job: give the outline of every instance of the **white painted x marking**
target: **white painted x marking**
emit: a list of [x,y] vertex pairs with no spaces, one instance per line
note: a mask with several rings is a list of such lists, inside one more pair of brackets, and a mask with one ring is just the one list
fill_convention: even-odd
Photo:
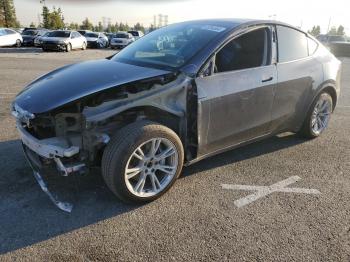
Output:
[[221,185],[223,189],[237,190],[254,191],[256,192],[247,196],[234,201],[234,204],[238,207],[242,207],[251,203],[259,199],[275,192],[293,193],[316,194],[321,194],[321,192],[315,189],[299,188],[292,188],[286,187],[296,182],[301,179],[299,176],[293,176],[286,179],[271,185],[272,186],[261,186],[241,185],[223,184]]

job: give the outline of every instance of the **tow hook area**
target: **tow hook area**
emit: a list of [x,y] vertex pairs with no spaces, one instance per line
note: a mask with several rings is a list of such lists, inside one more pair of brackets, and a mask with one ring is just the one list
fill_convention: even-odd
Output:
[[63,176],[67,176],[72,173],[77,172],[83,173],[85,169],[85,164],[81,163],[79,163],[75,165],[65,166],[60,159],[55,157],[55,158],[52,159],[55,161],[57,168],[57,169],[61,174]]

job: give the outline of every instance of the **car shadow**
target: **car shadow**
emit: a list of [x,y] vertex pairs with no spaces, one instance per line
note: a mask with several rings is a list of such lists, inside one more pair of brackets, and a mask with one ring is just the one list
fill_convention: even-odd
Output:
[[[39,188],[31,173],[31,168],[27,165],[22,153],[20,140],[0,142],[0,153],[1,157],[0,168],[0,254],[2,254],[25,247],[86,226],[129,212],[136,211],[143,206],[128,205],[121,202],[106,188],[100,174],[95,175],[65,178],[61,177],[56,181],[49,181],[50,184],[56,183],[65,192],[70,192],[69,197],[73,199],[75,206],[72,213],[66,213],[56,208]],[[201,171],[211,169],[290,147],[305,141],[293,135],[279,137],[278,136],[212,157],[207,161],[202,161],[183,169],[184,176],[193,175]]]
[[283,134],[277,135],[254,143],[219,154],[209,158],[211,161],[201,161],[192,165],[187,167],[183,172],[183,176],[188,176],[207,170],[213,169],[218,167],[227,165],[256,157],[262,155],[274,152],[303,143],[308,140],[299,137],[293,133],[285,133]]

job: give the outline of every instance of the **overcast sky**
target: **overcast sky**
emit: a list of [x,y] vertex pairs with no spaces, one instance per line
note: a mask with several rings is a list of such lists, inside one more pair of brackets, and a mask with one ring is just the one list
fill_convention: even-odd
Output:
[[[269,16],[276,15],[276,19],[296,26],[300,26],[306,30],[317,24],[321,26],[322,31],[326,31],[328,26],[329,20],[331,17],[331,26],[337,26],[342,23],[345,27],[348,34],[350,34],[350,5],[349,0],[331,0],[327,1],[319,0],[291,0],[287,1],[277,0],[243,0],[239,1],[229,0],[45,0],[48,7],[54,6],[62,8],[66,23],[75,22],[80,23],[85,17],[89,17],[93,23],[97,23],[102,20],[102,16],[111,18],[112,23],[119,22],[128,22],[129,26],[139,21],[148,27],[153,21],[153,15],[161,13],[169,16],[169,23],[204,18],[250,18],[269,19]],[[32,22],[38,23],[38,16],[41,12],[41,5],[38,0],[14,0],[18,18],[23,25],[28,25]]]

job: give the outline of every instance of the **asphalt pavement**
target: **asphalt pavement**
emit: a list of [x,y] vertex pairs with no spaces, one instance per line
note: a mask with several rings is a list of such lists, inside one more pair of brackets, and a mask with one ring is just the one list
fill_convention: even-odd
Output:
[[[290,133],[284,134],[212,157],[184,169],[183,174],[170,191],[158,200],[142,206],[127,205],[119,201],[105,186],[98,171],[93,175],[58,179],[59,188],[63,188],[76,205],[70,214],[58,210],[41,190],[35,181],[22,153],[14,121],[9,112],[10,103],[18,92],[27,84],[39,76],[61,66],[83,60],[104,58],[116,52],[111,50],[98,50],[76,51],[69,53],[43,53],[38,49],[27,48],[17,49],[4,49],[0,50],[0,261],[212,261],[350,261],[350,58],[343,58],[342,93],[327,130],[320,138],[305,141]],[[260,190],[265,193],[253,201],[245,198],[256,191],[251,190]]]

